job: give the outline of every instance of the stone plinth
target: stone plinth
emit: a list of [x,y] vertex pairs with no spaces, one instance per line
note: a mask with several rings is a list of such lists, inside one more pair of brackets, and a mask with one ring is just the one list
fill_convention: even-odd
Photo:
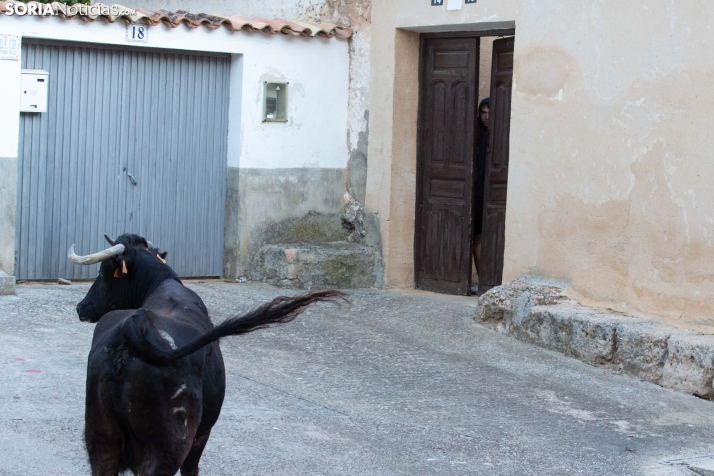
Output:
[[304,289],[335,288],[343,289],[372,287],[376,284],[378,273],[381,268],[381,260],[377,251],[370,247],[348,242],[332,242],[319,244],[275,244],[263,246],[252,260],[249,275],[251,279],[282,287]]

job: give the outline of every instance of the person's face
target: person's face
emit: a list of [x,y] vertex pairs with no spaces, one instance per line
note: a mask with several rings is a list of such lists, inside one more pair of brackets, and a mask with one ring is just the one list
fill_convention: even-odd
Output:
[[489,128],[489,107],[488,105],[484,105],[480,110],[480,118],[485,127]]

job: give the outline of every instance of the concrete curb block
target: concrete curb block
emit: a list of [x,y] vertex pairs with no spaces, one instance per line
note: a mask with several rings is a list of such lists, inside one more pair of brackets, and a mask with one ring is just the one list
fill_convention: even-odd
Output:
[[0,295],[12,295],[16,294],[15,288],[16,284],[16,280],[14,276],[9,275],[1,270],[0,271]]
[[585,307],[560,295],[560,289],[552,286],[529,285],[519,280],[491,290],[479,299],[476,320],[491,328],[529,343],[560,352],[594,366],[610,368],[668,388],[714,400],[714,336],[702,335],[611,311]]

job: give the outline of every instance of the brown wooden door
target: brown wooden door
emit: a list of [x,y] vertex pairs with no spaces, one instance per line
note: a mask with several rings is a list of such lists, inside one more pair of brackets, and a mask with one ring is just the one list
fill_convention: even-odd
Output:
[[478,63],[479,41],[478,37],[462,38],[427,38],[423,40],[420,79],[419,142],[418,150],[416,227],[415,244],[416,286],[421,289],[454,294],[468,294],[470,285],[471,261],[474,132],[478,86]]
[[493,48],[490,105],[490,126],[489,149],[486,161],[486,169],[482,234],[482,244],[479,279],[479,294],[502,283],[504,258],[505,220],[509,156],[509,142],[514,44],[514,37],[494,41]]

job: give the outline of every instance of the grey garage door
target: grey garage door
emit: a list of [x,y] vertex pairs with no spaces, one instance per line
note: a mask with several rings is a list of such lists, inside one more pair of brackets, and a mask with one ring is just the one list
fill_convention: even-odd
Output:
[[87,254],[106,247],[103,232],[114,238],[121,233],[137,233],[169,252],[168,263],[182,276],[218,276],[222,274],[230,60],[229,55],[209,55],[184,52],[114,48],[94,45],[24,42],[22,68],[48,70],[48,112],[21,114],[16,251],[16,272],[19,279],[94,278],[99,266],[75,266],[67,260],[67,250],[74,242],[78,254]]

